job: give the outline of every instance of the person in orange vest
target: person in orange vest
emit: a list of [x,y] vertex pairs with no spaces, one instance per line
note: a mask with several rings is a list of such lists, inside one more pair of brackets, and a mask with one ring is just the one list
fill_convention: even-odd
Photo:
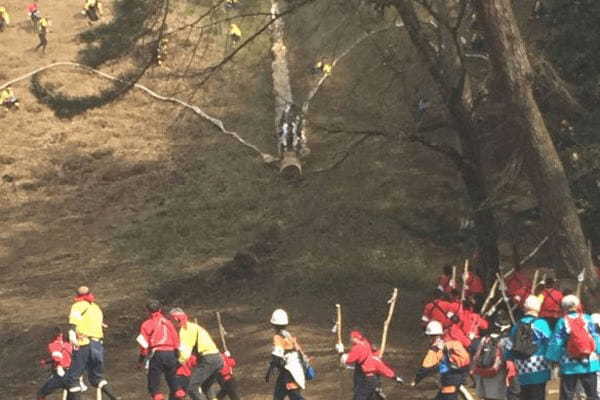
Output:
[[341,365],[354,366],[354,383],[353,387],[354,395],[353,400],[368,400],[376,397],[381,391],[380,378],[378,377],[383,376],[394,380],[398,383],[404,383],[403,379],[396,374],[394,370],[381,360],[368,339],[359,330],[355,329],[350,334],[350,339],[352,346],[349,352],[341,356]]
[[[69,342],[64,340],[64,336],[60,328],[56,327],[53,331],[53,336],[52,341],[48,344],[47,348],[50,355],[49,359],[42,359],[39,364],[43,367],[51,365],[53,370],[51,376],[40,389],[37,394],[37,399],[42,400],[55,391],[60,389],[67,390],[64,380],[65,374],[71,364],[73,346]],[[74,400],[77,396],[72,393],[68,393],[67,400]]]
[[547,321],[551,329],[553,330],[556,323],[563,315],[561,304],[563,297],[563,293],[558,288],[558,282],[552,278],[548,278],[545,283],[545,289],[542,293],[543,299],[539,316]]
[[265,382],[268,383],[273,372],[278,371],[278,377],[275,386],[273,400],[282,400],[287,397],[291,400],[305,400],[300,391],[305,388],[306,380],[304,368],[302,364],[303,352],[297,340],[287,329],[289,322],[288,314],[283,309],[278,309],[273,312],[270,322],[274,329],[272,358],[265,377]]
[[437,321],[431,321],[426,328],[425,334],[430,337],[430,346],[422,363],[421,367],[417,372],[414,381],[410,384],[413,388],[422,380],[426,377],[437,372],[440,374],[440,391],[435,399],[440,400],[457,400],[459,391],[467,376],[470,362],[470,358],[469,354],[462,344],[445,336],[442,325]]
[[157,300],[150,300],[146,306],[149,316],[141,325],[139,334],[136,340],[140,348],[139,363],[144,365],[148,370],[147,380],[148,384],[148,390],[153,400],[165,400],[165,396],[160,391],[160,376],[163,374],[170,390],[170,398],[174,397],[178,388],[176,377],[176,373],[179,366],[177,353],[180,343],[178,333],[172,322],[163,314],[161,303]]

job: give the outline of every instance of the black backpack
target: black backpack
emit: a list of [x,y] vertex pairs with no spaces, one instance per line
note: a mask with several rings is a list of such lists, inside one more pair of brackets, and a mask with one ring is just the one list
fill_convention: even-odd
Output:
[[499,337],[487,337],[481,340],[483,340],[477,361],[477,367],[484,369],[493,368],[496,364],[498,356],[498,347],[500,339]]
[[535,343],[535,333],[533,327],[533,321],[527,323],[520,323],[517,325],[517,329],[513,345],[512,352],[516,359],[525,359],[530,357],[536,353],[538,349]]

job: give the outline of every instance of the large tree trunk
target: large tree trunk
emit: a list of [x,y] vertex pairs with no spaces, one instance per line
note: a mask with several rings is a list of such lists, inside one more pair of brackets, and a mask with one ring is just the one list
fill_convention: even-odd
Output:
[[[472,210],[475,224],[477,246],[480,254],[480,262],[483,269],[484,280],[489,283],[493,281],[495,274],[499,269],[499,253],[497,245],[498,233],[494,211],[488,204],[487,186],[484,173],[480,139],[477,134],[478,130],[476,123],[473,117],[471,89],[468,75],[459,57],[457,45],[450,36],[450,32],[443,32],[444,53],[438,56],[424,33],[411,0],[391,0],[392,4],[398,11],[405,25],[411,40],[417,51],[422,62],[428,69],[437,86],[453,120],[452,124],[456,130],[461,146],[462,158],[459,162],[455,161],[463,179]],[[445,13],[447,10],[442,2],[440,7]]]
[[591,287],[596,287],[595,273],[565,172],[534,97],[532,87],[533,71],[509,0],[475,0],[475,5],[478,16],[483,23],[492,63],[505,90],[507,99],[510,103],[510,113],[507,117],[514,119],[524,138],[528,159],[527,172],[531,183],[534,188],[553,242],[562,258],[561,273],[575,276],[584,268]]

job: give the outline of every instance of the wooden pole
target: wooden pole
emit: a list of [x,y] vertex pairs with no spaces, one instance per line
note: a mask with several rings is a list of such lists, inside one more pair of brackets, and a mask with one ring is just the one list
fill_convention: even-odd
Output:
[[466,297],[467,287],[467,283],[469,275],[469,260],[467,259],[466,258],[464,266],[464,270],[462,278],[463,283],[461,293],[461,304],[465,302]]
[[226,341],[226,332],[223,325],[222,320],[222,318],[220,312],[216,312],[217,319],[218,323],[219,331],[224,352],[228,352],[228,349]]
[[531,293],[534,294],[538,284],[539,273],[539,269],[536,269],[534,275],[534,277],[532,283]]
[[488,306],[496,294],[498,286],[498,280],[496,279],[493,284],[491,289],[481,308],[480,313],[484,314]]
[[384,354],[386,346],[387,339],[389,327],[394,312],[397,299],[398,291],[396,287],[393,292],[392,296],[388,302],[390,305],[388,312],[388,315],[384,323],[383,332],[380,351],[378,355],[382,358]]
[[62,400],[66,400],[68,396],[68,390],[64,389],[62,395]]
[[96,400],[102,400],[102,390],[99,386],[96,390]]
[[342,319],[341,306],[340,304],[336,304],[336,324],[337,342],[338,344],[343,346],[342,331]]
[[453,289],[457,288],[456,287],[456,280],[457,268],[454,264],[452,267],[452,274],[451,279],[449,283],[449,286]]
[[512,324],[514,325],[516,322],[510,302],[508,297],[506,293],[506,287],[505,282],[503,276],[499,273],[497,273],[497,278],[499,281],[500,288],[502,295],[502,297],[507,307]]

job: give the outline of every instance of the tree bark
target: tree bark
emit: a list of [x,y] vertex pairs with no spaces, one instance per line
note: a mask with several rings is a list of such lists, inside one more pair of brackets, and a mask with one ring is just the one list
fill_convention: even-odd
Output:
[[513,118],[525,140],[526,151],[529,155],[527,168],[528,178],[536,193],[548,230],[563,261],[558,267],[563,275],[575,276],[585,268],[589,287],[596,288],[596,276],[565,172],[534,97],[532,86],[534,73],[509,0],[474,0],[476,11],[484,26],[492,64],[502,83],[511,111],[507,117]]
[[483,166],[480,139],[477,134],[478,128],[473,116],[473,105],[469,77],[459,55],[460,50],[450,32],[444,32],[442,37],[445,45],[444,53],[440,57],[428,42],[427,37],[423,31],[411,0],[392,0],[391,4],[397,9],[405,25],[411,40],[417,51],[422,62],[428,69],[447,107],[452,118],[452,122],[460,142],[462,153],[462,162],[455,162],[462,176],[473,213],[475,226],[476,240],[480,256],[480,262],[483,269],[483,277],[488,284],[492,282],[499,269],[499,253],[497,245],[498,233],[494,210],[487,205],[488,193]]

